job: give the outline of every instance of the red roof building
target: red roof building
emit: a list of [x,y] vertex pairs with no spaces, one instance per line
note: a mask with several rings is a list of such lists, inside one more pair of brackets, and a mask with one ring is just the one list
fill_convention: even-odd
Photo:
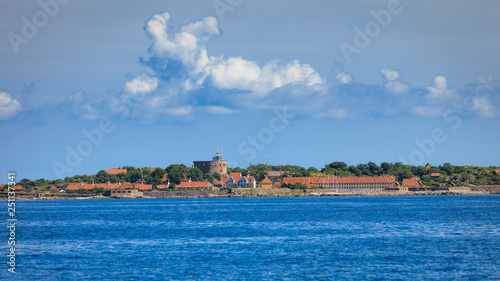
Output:
[[157,185],[157,189],[160,190],[164,189],[168,189],[168,185]]
[[167,182],[168,180],[168,173],[165,173],[163,177],[162,182]]
[[120,173],[125,173],[126,175],[127,171],[126,169],[116,169],[112,168],[114,169],[109,169],[105,170],[106,173],[110,175],[118,175]]
[[185,182],[181,182],[177,187],[178,188],[197,189],[213,189],[214,187],[210,182],[206,181],[183,181]]
[[222,187],[232,186],[241,187],[253,187],[255,183],[255,178],[251,176],[242,176],[241,173],[231,173],[230,175],[226,175],[222,177],[219,183]]
[[52,190],[59,191],[59,189],[54,185],[49,189]]
[[395,176],[389,176],[371,177],[367,176],[359,177],[322,177],[296,177],[284,178],[283,181],[282,187],[288,187],[288,186],[296,183],[300,183],[310,188],[316,186],[327,188],[346,189],[365,189],[372,188],[378,189],[393,188],[396,183]]
[[23,189],[21,185],[16,185],[12,187],[14,188],[12,189],[17,190],[22,190]]
[[440,177],[440,173],[431,173],[431,177],[437,178]]
[[273,186],[273,182],[268,178],[266,178],[260,182],[260,187],[263,188],[272,188]]
[[420,183],[420,178],[416,177],[412,177],[414,178],[407,179],[403,179],[402,186],[405,187],[412,187],[423,186],[421,182]]
[[135,184],[135,188],[141,190],[152,190],[152,185],[144,184]]

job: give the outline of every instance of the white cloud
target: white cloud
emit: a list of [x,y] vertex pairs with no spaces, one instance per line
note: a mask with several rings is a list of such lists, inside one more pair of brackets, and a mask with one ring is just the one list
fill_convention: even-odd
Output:
[[455,90],[451,90],[447,88],[447,81],[445,77],[440,75],[439,75],[434,78],[434,85],[429,87],[427,87],[428,93],[427,97],[428,101],[432,103],[436,103],[456,98],[456,92]]
[[239,57],[231,57],[226,61],[222,61],[218,64],[213,66],[211,72],[211,76],[214,83],[218,88],[225,89],[251,89],[252,84],[256,82],[259,78],[260,74],[260,68],[255,62],[247,61]]
[[148,94],[154,91],[158,86],[158,78],[142,75],[144,76],[139,76],[128,82],[126,82],[124,87],[126,92],[135,95],[143,95]]
[[348,74],[344,73],[339,73],[336,77],[336,78],[339,82],[343,84],[347,84],[351,82],[352,80],[352,76]]
[[478,111],[478,115],[485,117],[494,117],[495,115],[495,110],[494,106],[490,103],[488,99],[484,97],[480,98],[475,96],[472,102],[472,106],[474,110]]
[[84,112],[81,116],[81,118],[88,120],[96,120],[98,117],[98,115],[95,109],[89,104],[84,104],[82,108],[85,110],[85,114]]
[[21,106],[19,102],[15,99],[12,98],[8,93],[4,92],[0,92],[0,119],[7,119],[13,116],[19,112],[21,111]]
[[193,108],[190,106],[182,106],[184,107],[179,107],[167,108],[166,111],[168,114],[175,115],[188,115],[192,113],[193,112]]
[[320,116],[329,117],[331,118],[342,119],[347,117],[347,112],[345,109],[339,108],[329,108],[326,113],[321,113]]
[[167,12],[153,15],[146,23],[145,31],[152,41],[150,49],[154,57],[167,61],[167,68],[169,61],[180,61],[187,77],[179,86],[184,90],[196,89],[196,85],[203,85],[208,78],[217,89],[232,89],[249,91],[258,96],[265,96],[275,89],[290,84],[298,84],[313,88],[324,83],[319,74],[310,66],[295,60],[282,67],[274,62],[270,62],[261,67],[256,62],[247,60],[240,57],[230,57],[225,60],[222,56],[216,57],[208,55],[205,45],[212,36],[219,35],[218,22],[214,17],[206,17],[205,19],[184,25],[174,31],[170,24],[170,16]]
[[443,114],[443,110],[440,108],[433,107],[427,106],[417,106],[412,109],[414,114],[424,117],[437,117],[442,115]]
[[222,115],[227,114],[231,114],[235,112],[235,111],[230,109],[226,107],[220,106],[206,106],[205,108],[208,113],[213,114]]
[[392,94],[396,94],[399,95],[408,93],[409,89],[409,86],[400,82],[400,77],[399,72],[395,71],[396,70],[385,69],[381,69],[380,71],[381,75],[385,78],[386,82],[385,87],[385,91]]
[[393,81],[400,77],[398,72],[394,70],[386,69],[381,69],[380,71],[383,77],[388,81]]

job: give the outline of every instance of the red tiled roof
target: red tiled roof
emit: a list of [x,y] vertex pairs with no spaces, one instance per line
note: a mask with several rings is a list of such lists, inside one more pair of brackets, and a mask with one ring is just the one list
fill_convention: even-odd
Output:
[[189,182],[184,181],[186,182],[182,182],[176,187],[179,188],[204,188],[213,187],[213,185],[209,182],[204,181],[200,182],[195,181]]
[[282,188],[280,187],[284,184],[280,182],[276,182],[275,184],[274,182],[274,187],[277,188]]
[[130,183],[123,183],[117,188],[121,189],[125,189],[134,188],[134,184]]
[[12,189],[17,190],[22,190],[23,189],[21,185],[16,185],[12,187],[14,188]]
[[256,179],[252,176],[245,176],[244,178],[246,179],[248,184],[253,184],[253,183],[255,180]]
[[418,183],[418,185],[422,186],[422,185],[419,178],[418,177],[414,177],[410,179],[403,179],[402,186],[416,187]]
[[70,190],[80,190],[78,189],[92,190],[96,187],[95,186],[91,184],[69,184],[67,188],[65,189]]
[[125,173],[126,175],[127,171],[126,169],[116,169],[112,168],[114,169],[109,169],[105,170],[105,172],[111,175],[118,175],[120,173]]
[[81,186],[80,188],[81,184],[69,184],[67,188],[65,189],[68,190],[77,190],[81,188]]
[[157,185],[157,189],[167,189],[168,188],[167,185]]
[[59,190],[54,184],[51,188],[51,190],[55,190],[59,191]]
[[431,177],[439,177],[440,175],[440,173],[431,173]]
[[260,182],[262,183],[266,183],[273,182],[267,178],[265,178],[265,179]]
[[111,183],[107,185],[106,184],[106,189],[113,189],[111,190],[119,189],[122,185],[118,183]]
[[141,190],[150,190],[152,189],[152,185],[144,184],[135,184],[135,188]]
[[351,177],[335,177],[337,178],[329,177],[299,177],[283,178],[283,185],[288,185],[298,183],[308,186],[309,188],[318,185],[333,183],[342,183],[346,184],[357,183],[391,183],[395,182],[395,176],[368,177],[370,176],[355,177],[349,176]]
[[242,176],[241,173],[230,173],[230,177],[233,178],[234,183],[238,183]]
[[163,177],[162,182],[164,182],[168,181],[168,173],[165,173]]

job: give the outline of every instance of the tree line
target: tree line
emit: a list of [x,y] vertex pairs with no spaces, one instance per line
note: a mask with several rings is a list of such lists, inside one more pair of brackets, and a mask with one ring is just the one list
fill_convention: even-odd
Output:
[[[428,186],[453,185],[471,185],[500,184],[500,175],[494,171],[499,171],[499,167],[459,166],[455,166],[448,163],[433,167],[405,165],[399,162],[393,163],[384,162],[379,165],[373,162],[368,162],[367,164],[349,165],[343,162],[336,161],[326,165],[319,170],[314,167],[305,168],[297,165],[269,166],[262,164],[252,165],[246,168],[235,167],[227,169],[228,173],[240,173],[244,176],[251,175],[259,182],[267,176],[267,171],[283,171],[283,177],[338,176],[342,177],[351,176],[376,176],[391,175],[395,176],[397,181],[401,182],[406,179],[416,176],[421,178],[422,183]],[[155,187],[160,184],[167,184],[163,181],[165,174],[169,174],[167,179],[170,183],[170,187],[174,188],[184,180],[200,181],[207,180],[213,184],[215,179],[220,180],[222,176],[218,173],[205,173],[196,167],[188,167],[183,164],[172,164],[165,168],[151,169],[147,167],[139,169],[132,166],[123,166],[128,172],[115,175],[110,175],[103,170],[94,175],[77,175],[63,179],[49,180],[43,178],[36,180],[23,179],[17,184],[22,185],[24,190],[28,191],[49,189],[53,184],[59,188],[65,188],[72,183],[112,183],[125,182],[150,184]],[[439,173],[440,177],[432,177],[430,173]],[[3,187],[2,191],[7,188]]]

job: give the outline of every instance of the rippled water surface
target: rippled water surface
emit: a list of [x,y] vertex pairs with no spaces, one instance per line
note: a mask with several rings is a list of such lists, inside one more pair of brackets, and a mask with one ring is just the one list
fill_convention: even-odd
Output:
[[[425,196],[419,197],[341,197],[253,198],[95,200],[17,201],[18,226],[16,230],[17,248],[17,272],[15,276],[7,272],[7,228],[0,232],[5,242],[1,243],[4,260],[0,277],[24,280],[174,279],[207,280],[233,279],[238,280],[366,279],[477,280],[500,280],[500,196]],[[6,203],[1,218],[6,222]]]

